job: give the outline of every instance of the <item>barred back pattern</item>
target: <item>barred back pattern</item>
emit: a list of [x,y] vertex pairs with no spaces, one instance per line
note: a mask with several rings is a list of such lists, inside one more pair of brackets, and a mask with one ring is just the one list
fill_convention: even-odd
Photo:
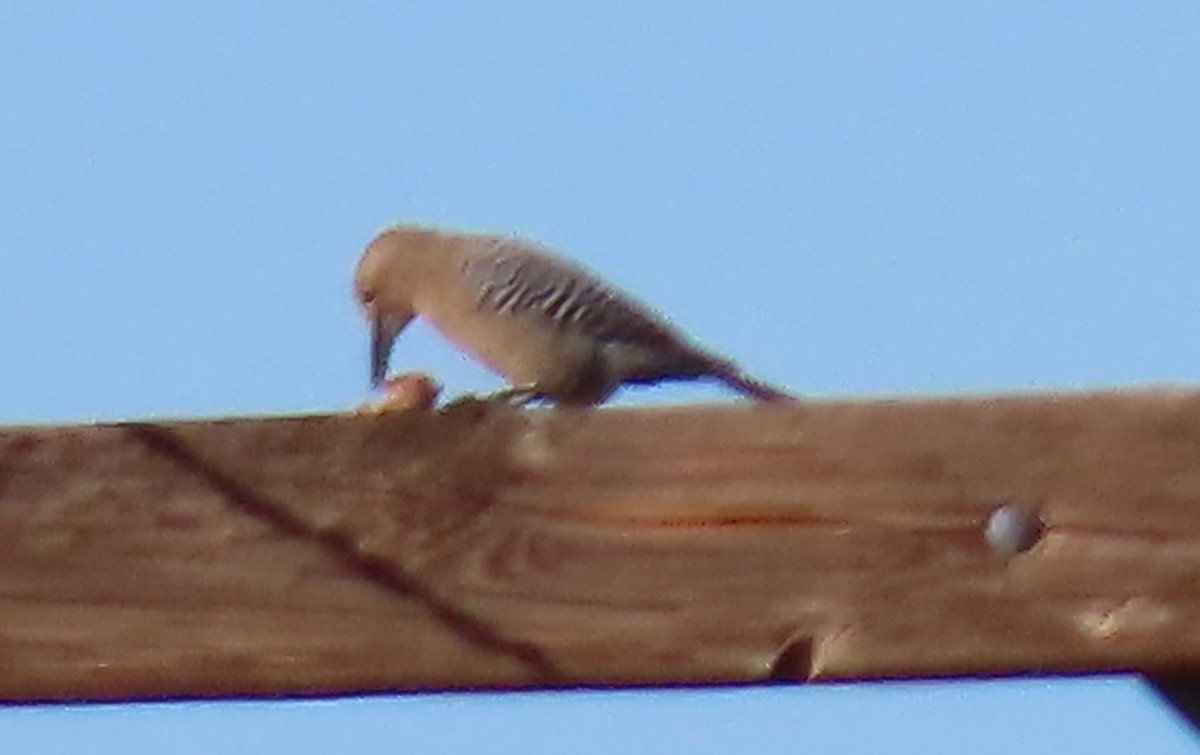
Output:
[[679,336],[655,316],[626,295],[607,286],[588,270],[553,254],[512,239],[497,239],[492,243],[468,256],[464,262],[465,277],[475,294],[477,305],[505,315],[532,315],[544,317],[558,328],[579,330],[600,341],[627,343],[654,349],[678,350],[682,344]]

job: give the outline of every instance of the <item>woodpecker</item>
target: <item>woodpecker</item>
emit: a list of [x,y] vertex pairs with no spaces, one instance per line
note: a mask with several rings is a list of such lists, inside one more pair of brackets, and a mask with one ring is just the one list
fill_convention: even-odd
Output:
[[519,404],[541,399],[561,406],[584,406],[602,403],[622,384],[650,384],[666,380],[716,379],[745,395],[761,401],[794,400],[789,393],[747,376],[731,361],[700,349],[653,311],[602,280],[592,271],[546,248],[511,236],[448,231],[421,226],[399,225],[382,230],[365,248],[354,271],[354,292],[371,329],[370,378],[376,388],[385,382],[390,351],[399,333],[417,316],[427,321],[448,340],[508,380],[511,386],[495,395]]

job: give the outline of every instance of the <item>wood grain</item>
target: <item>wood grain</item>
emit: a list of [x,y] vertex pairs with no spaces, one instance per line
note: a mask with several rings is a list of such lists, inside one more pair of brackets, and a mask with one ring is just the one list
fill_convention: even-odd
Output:
[[[10,429],[0,432],[0,698],[10,700],[331,693],[340,691],[707,682],[1128,670],[1184,673],[1200,669],[1200,393],[1185,389],[1085,394],[626,410],[516,410],[467,404],[448,411]],[[989,548],[982,535],[987,517],[1004,501],[1037,509],[1046,529],[1032,549],[1009,558]]]

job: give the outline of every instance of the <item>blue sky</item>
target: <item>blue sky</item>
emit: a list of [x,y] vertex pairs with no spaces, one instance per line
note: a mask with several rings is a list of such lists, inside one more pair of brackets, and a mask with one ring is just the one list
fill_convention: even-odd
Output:
[[[362,244],[382,226],[400,220],[519,232],[563,249],[660,308],[702,342],[739,360],[752,372],[817,397],[1080,388],[1196,380],[1200,261],[1200,3],[934,2],[901,3],[254,3],[6,3],[0,7],[0,313],[2,424],[341,410],[366,398],[366,336],[349,296],[349,271]],[[1024,721],[1041,726],[1022,752],[1116,751],[1126,729],[1147,752],[1194,752],[1194,742],[1134,680],[1104,680],[598,696],[425,697],[295,705],[243,704],[0,710],[0,730],[17,726],[28,751],[69,736],[135,744],[144,753],[182,732],[200,742],[250,741],[267,753],[314,742],[308,720],[355,742],[375,731],[434,749],[450,711],[464,724],[452,744],[464,752],[495,741],[549,752],[576,725],[613,751],[701,737],[717,752],[729,731],[777,731],[819,751],[861,751],[881,734],[895,750],[962,752],[967,744],[1015,742]],[[497,387],[496,380],[419,329],[401,339],[393,364],[435,373],[452,393]],[[629,393],[625,403],[724,399],[717,388],[677,387]]]

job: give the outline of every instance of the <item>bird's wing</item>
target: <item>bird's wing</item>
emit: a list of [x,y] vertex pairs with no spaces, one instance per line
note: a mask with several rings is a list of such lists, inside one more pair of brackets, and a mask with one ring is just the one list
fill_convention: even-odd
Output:
[[466,279],[476,297],[477,305],[503,314],[544,316],[560,328],[579,330],[602,341],[629,343],[654,348],[679,349],[683,344],[680,338],[665,324],[626,295],[604,284],[588,270],[558,256],[513,239],[500,238],[470,256],[463,262]]

